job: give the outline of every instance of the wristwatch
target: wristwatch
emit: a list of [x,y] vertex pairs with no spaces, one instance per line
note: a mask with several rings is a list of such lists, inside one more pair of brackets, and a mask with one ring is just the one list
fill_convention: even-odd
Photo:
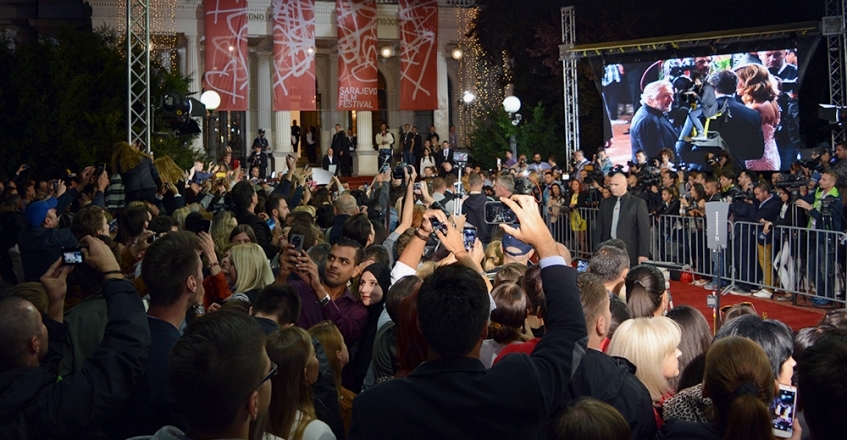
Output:
[[415,236],[420,239],[426,242],[427,240],[428,242],[428,236],[424,233],[422,233],[420,229],[416,229],[415,232]]
[[323,307],[330,303],[331,299],[330,295],[328,293],[324,298],[317,300],[318,305],[322,307]]

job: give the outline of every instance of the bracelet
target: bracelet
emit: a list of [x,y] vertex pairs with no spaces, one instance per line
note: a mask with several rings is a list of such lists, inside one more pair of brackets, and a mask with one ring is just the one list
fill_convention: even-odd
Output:
[[211,268],[215,266],[219,266],[219,263],[218,262],[214,262],[209,264],[209,268]]
[[415,236],[420,239],[426,242],[427,241],[429,240],[429,237],[421,234],[420,229],[416,229],[415,232]]
[[100,274],[104,276],[111,275],[123,275],[123,272],[120,270],[113,270],[109,271],[103,272]]

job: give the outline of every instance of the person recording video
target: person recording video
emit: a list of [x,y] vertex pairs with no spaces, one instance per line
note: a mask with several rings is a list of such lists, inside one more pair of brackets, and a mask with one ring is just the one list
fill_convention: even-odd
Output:
[[700,137],[704,135],[704,128],[700,118],[708,118],[717,114],[718,106],[714,86],[705,81],[703,76],[697,69],[690,72],[690,86],[685,90],[678,91],[681,95],[681,100],[680,114],[685,113],[683,126],[678,139],[677,152],[681,151],[682,145],[686,142],[686,138]]

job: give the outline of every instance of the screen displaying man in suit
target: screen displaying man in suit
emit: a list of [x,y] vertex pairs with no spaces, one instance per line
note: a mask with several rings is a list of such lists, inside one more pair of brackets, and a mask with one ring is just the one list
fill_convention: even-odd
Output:
[[657,158],[661,149],[668,149],[675,152],[675,146],[678,136],[678,131],[668,117],[674,102],[674,91],[673,86],[667,79],[647,84],[644,89],[641,101],[643,105],[634,115],[631,122],[630,137],[633,159],[635,151],[642,150],[651,158]]
[[718,104],[718,110],[722,115],[710,123],[710,131],[718,132],[729,149],[730,153],[739,161],[759,159],[763,156],[765,143],[762,128],[761,118],[758,112],[741,103],[735,98],[737,79],[736,74],[729,70],[725,70],[714,73],[708,80],[715,88],[715,94]]
[[595,232],[595,244],[614,238],[620,239],[626,243],[632,267],[649,260],[651,232],[646,202],[640,198],[627,193],[627,183],[625,175],[617,172],[612,178],[609,186],[612,196],[603,200],[600,205]]

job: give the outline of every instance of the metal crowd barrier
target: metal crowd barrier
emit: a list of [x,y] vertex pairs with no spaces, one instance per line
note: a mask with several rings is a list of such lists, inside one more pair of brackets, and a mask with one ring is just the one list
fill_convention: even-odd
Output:
[[[722,284],[755,292],[765,289],[771,293],[789,294],[793,304],[818,305],[824,301],[836,302],[847,309],[845,263],[847,259],[847,232],[774,225],[766,235],[762,224],[737,221],[727,223],[729,242],[720,259],[722,267],[718,267],[718,254],[707,247],[705,223],[702,217],[670,215],[651,215],[651,260],[661,265],[675,267],[704,278],[711,278],[720,271]],[[568,246],[575,258],[589,258],[596,245],[592,232],[598,213],[596,208],[571,209],[547,209],[546,221],[555,240]]]

